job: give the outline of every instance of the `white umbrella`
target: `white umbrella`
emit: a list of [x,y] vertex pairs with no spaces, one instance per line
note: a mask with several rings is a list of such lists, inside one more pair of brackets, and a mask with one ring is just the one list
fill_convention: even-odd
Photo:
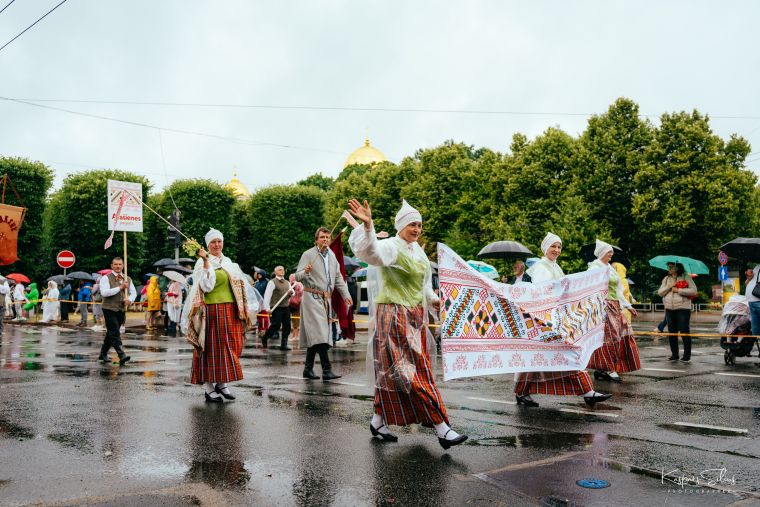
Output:
[[177,272],[173,271],[165,271],[162,275],[173,281],[179,282],[180,284],[185,285],[187,284],[186,278],[181,274]]

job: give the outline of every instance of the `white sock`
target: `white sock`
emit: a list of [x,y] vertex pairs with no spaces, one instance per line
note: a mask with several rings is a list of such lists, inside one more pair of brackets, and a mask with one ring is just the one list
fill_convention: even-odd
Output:
[[530,393],[527,394],[520,397],[530,401],[533,401]]
[[445,423],[441,423],[434,426],[436,433],[439,438],[444,438],[447,440],[451,440],[456,439],[460,435],[452,429]]
[[371,420],[371,424],[379,433],[388,435],[389,431],[381,415],[377,414],[373,414],[373,416]]
[[227,383],[217,383],[217,385],[222,392],[229,395],[230,393],[229,387],[228,387]]
[[609,373],[610,377],[615,378],[619,378],[619,377],[618,373],[614,372],[611,372]]
[[219,396],[219,394],[215,392],[215,390],[214,386],[211,382],[208,382],[204,383],[204,389],[205,391],[210,397],[215,398]]
[[592,396],[597,393],[593,390],[587,392],[582,395],[584,397],[592,397]]

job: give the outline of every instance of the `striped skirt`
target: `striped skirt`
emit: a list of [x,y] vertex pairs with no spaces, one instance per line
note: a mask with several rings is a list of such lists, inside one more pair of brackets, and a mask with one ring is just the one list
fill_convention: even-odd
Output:
[[195,384],[228,382],[242,380],[243,374],[239,358],[243,350],[244,338],[244,329],[242,321],[237,317],[237,308],[236,303],[206,304],[207,315],[206,324],[205,351],[194,350],[191,377],[191,382]]
[[427,331],[425,326],[424,310],[421,305],[411,309],[401,305],[389,304],[377,304],[376,324],[377,328],[373,342],[374,363],[376,382],[374,405],[374,412],[382,416],[386,424],[402,426],[413,424],[421,424],[428,427],[448,421],[447,413],[441,396],[435,384],[434,378],[427,352]]
[[602,346],[595,350],[587,366],[590,369],[608,372],[624,373],[638,370],[641,366],[638,349],[629,323],[622,312],[619,301],[607,301],[607,316],[605,320],[605,327],[604,342]]
[[541,380],[532,380],[529,373],[519,374],[515,389],[515,394],[523,396],[529,394],[568,395],[581,395],[593,390],[593,384],[590,375],[585,371],[579,371],[577,372],[567,372],[567,374],[555,374],[554,377]]

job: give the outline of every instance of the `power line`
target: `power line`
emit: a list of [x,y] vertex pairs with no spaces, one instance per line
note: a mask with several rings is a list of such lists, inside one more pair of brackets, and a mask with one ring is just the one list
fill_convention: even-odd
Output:
[[[0,48],[0,52],[1,51],[34,26],[68,0],[62,0],[62,1],[30,25],[17,35],[10,40]],[[2,10],[5,10],[9,4]]]
[[3,7],[0,11],[0,14],[5,10],[12,4],[16,1],[14,0],[10,0],[10,2]]
[[[16,98],[10,100],[28,101],[32,102],[71,103],[111,105],[133,105],[179,107],[226,108],[289,110],[368,112],[415,113],[450,114],[537,116],[577,116],[584,117],[593,116],[600,113],[549,111],[482,110],[474,109],[450,109],[382,107],[334,106],[294,105],[275,105],[253,104],[182,102],[140,101],[99,100],[89,99],[62,99]],[[760,120],[760,116],[730,115],[708,115],[714,119]],[[643,117],[658,118],[660,114],[642,114]]]
[[310,151],[324,152],[334,154],[338,154],[338,152],[324,149],[282,144],[228,137],[203,132],[163,127],[150,124],[117,118],[99,115],[52,106],[40,104],[24,100],[5,97],[0,96],[0,100],[4,100],[34,107],[62,112],[85,117],[145,128],[188,135],[191,135],[227,141],[233,143],[254,146],[267,146]]

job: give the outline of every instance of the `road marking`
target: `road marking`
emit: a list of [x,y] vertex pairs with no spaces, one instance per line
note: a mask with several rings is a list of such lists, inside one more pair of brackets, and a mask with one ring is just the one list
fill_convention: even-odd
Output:
[[747,429],[734,428],[702,424],[694,423],[680,422],[676,422],[672,425],[705,429],[710,429],[715,430],[732,432],[737,433],[748,433]]
[[685,370],[666,369],[660,368],[642,368],[642,370],[654,371],[665,372],[672,372],[685,373]]
[[481,401],[495,403],[513,405],[518,404],[514,401],[501,400],[485,398],[475,397],[468,397],[466,398],[472,400]]
[[343,381],[334,380],[330,380],[326,382],[328,382],[336,384],[346,385],[360,387],[366,387],[366,385],[365,384],[355,383]]
[[731,373],[715,373],[716,375],[727,376],[743,377],[760,378],[760,375],[755,374],[751,374]]
[[304,380],[304,377],[293,376],[287,375],[279,375],[278,377],[282,378],[298,380]]
[[615,418],[619,418],[619,414],[615,414],[603,412],[589,411],[575,409],[565,408],[561,408],[560,411],[565,412],[581,414],[586,415],[603,416]]

